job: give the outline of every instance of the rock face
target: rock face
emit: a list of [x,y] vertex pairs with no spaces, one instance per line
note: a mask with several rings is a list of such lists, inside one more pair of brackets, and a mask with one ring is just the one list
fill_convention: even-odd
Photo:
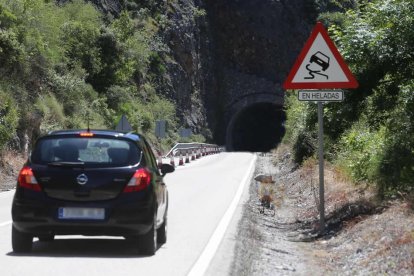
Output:
[[211,34],[203,2],[195,0],[178,0],[176,1],[169,1],[166,11],[169,22],[164,34],[164,39],[171,50],[171,55],[173,59],[167,61],[167,68],[170,80],[168,87],[173,95],[173,99],[177,102],[177,114],[181,119],[185,127],[190,127],[194,133],[201,133],[206,136],[210,136],[207,130],[211,127],[214,122],[214,112],[215,98],[214,93],[218,91],[215,89],[216,77],[214,73],[214,59],[213,61]]
[[178,112],[187,126],[192,128],[194,132],[202,132],[207,127],[212,130],[215,142],[222,144],[230,143],[228,137],[239,135],[229,127],[241,111],[253,104],[262,103],[271,103],[282,107],[284,93],[281,86],[310,31],[317,15],[314,0],[220,0],[178,0],[168,1],[166,12],[170,23],[164,35],[165,40],[170,47],[173,60],[168,62],[168,70],[171,81],[168,87],[178,104]]
[[310,29],[315,22],[316,10],[312,0],[291,0],[287,1],[279,0],[228,0],[222,1],[206,0],[209,7],[209,12],[215,35],[218,41],[217,54],[220,58],[221,64],[243,73],[260,77],[273,82],[282,82],[290,69],[298,51],[303,47],[302,42],[308,37]]
[[293,0],[287,1],[279,0],[178,0],[169,2],[168,13],[170,24],[166,31],[165,37],[174,58],[168,65],[171,81],[171,86],[185,123],[196,132],[201,132],[206,126],[212,130],[215,142],[222,144],[230,143],[228,137],[238,135],[229,126],[241,112],[252,104],[269,103],[282,107],[284,93],[281,86],[311,30],[317,15],[316,7],[313,0]]
[[[317,15],[315,0],[164,0],[153,0],[155,4],[160,7],[168,22],[160,34],[170,49],[169,57],[166,61],[166,76],[163,81],[162,93],[177,103],[177,113],[184,127],[190,127],[194,132],[210,136],[207,130],[211,129],[216,143],[225,144],[229,136],[239,136],[230,127],[240,114],[250,106],[265,103],[273,104],[277,108],[282,109],[284,92],[281,86],[311,30]],[[121,0],[89,0],[107,14],[118,14],[127,1]]]
[[[283,92],[281,86],[311,30],[317,16],[316,7],[313,0],[225,0],[221,1],[205,0],[208,8],[209,21],[215,44],[214,52],[215,56],[215,70],[218,80],[220,109],[217,113],[221,115],[216,119],[221,121],[220,126],[214,130],[218,141],[224,142],[226,136],[237,136],[237,133],[231,134],[232,130],[227,127],[238,113],[252,104],[267,102],[272,102],[278,105],[283,105]],[[248,96],[252,100],[246,100]]]

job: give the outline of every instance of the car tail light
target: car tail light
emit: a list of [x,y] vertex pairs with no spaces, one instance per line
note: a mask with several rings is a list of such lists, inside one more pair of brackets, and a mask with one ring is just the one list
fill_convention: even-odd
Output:
[[36,191],[41,191],[41,188],[36,179],[31,168],[26,166],[27,167],[23,167],[19,174],[18,178],[18,182],[19,186]]
[[82,137],[93,137],[94,135],[94,133],[86,132],[81,132],[79,135]]
[[124,192],[135,192],[143,190],[149,186],[151,181],[151,176],[150,172],[146,169],[145,168],[141,168],[136,171],[124,190]]

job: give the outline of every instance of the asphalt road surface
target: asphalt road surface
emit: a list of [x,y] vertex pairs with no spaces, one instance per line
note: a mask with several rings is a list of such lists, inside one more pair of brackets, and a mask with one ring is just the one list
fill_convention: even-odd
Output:
[[216,254],[224,249],[217,250],[228,229],[235,229],[234,212],[240,209],[239,201],[242,193],[249,181],[254,169],[255,155],[247,153],[222,153],[215,155],[207,156],[178,169],[166,177],[170,200],[168,234],[167,243],[159,248],[155,256],[147,257],[135,255],[133,247],[123,238],[105,237],[57,236],[54,242],[40,242],[35,238],[32,253],[23,255],[13,253],[11,247],[11,218],[10,211],[13,191],[0,193],[0,272],[1,276],[12,275],[55,275],[121,275],[202,275],[211,270],[211,261],[217,258]]

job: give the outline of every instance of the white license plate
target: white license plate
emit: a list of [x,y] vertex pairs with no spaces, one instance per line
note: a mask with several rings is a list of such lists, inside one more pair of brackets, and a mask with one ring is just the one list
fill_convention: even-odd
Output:
[[61,219],[86,219],[99,220],[103,220],[105,217],[105,209],[103,208],[90,208],[68,207],[60,207],[58,213],[58,218]]

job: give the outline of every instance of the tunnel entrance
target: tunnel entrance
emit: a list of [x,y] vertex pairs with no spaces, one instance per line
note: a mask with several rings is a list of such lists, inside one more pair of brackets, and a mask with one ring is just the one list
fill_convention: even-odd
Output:
[[232,118],[227,131],[227,149],[234,151],[267,152],[277,147],[277,146],[281,141],[285,133],[284,123],[286,119],[285,113],[281,106],[271,103],[259,103],[250,106],[242,110]]

